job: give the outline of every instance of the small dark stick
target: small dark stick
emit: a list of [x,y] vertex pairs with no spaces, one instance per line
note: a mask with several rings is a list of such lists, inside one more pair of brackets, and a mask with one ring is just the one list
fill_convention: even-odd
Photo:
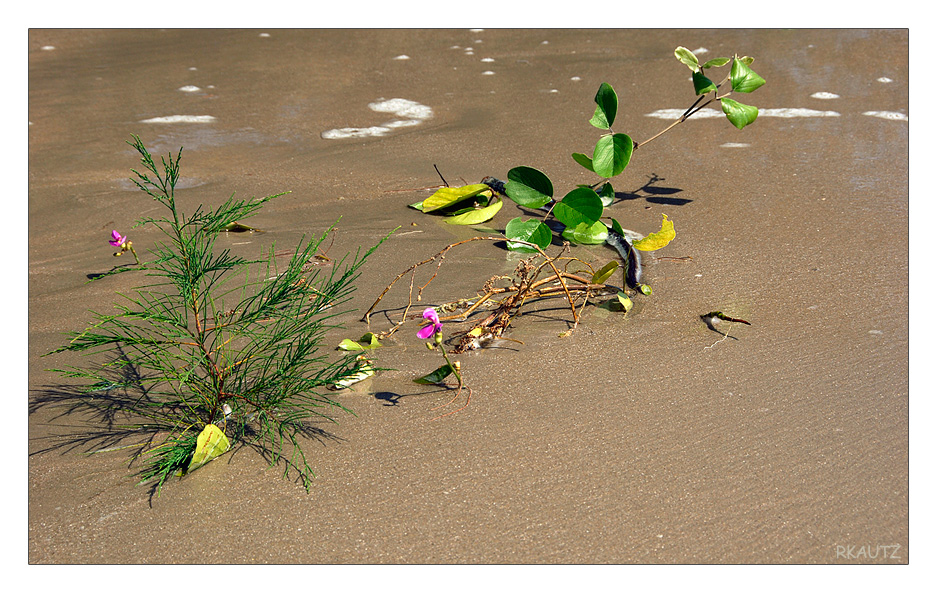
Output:
[[745,320],[730,317],[719,311],[715,311],[699,316],[706,324],[713,328],[722,321],[741,323],[748,325],[752,324]]
[[443,183],[446,187],[449,187],[449,185],[442,175],[438,168],[434,163],[433,166]]

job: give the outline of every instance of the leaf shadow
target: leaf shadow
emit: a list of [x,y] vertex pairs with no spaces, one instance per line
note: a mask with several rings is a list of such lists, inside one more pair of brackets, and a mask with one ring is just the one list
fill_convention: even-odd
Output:
[[686,198],[671,197],[683,191],[682,189],[676,187],[662,186],[657,184],[666,179],[654,173],[649,176],[648,181],[642,186],[630,192],[615,192],[615,196],[618,201],[630,201],[642,199],[650,203],[662,205],[682,206],[690,203],[694,200]]

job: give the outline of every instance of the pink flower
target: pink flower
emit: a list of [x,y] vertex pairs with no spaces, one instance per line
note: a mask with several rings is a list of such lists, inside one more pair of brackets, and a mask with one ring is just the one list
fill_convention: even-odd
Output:
[[109,241],[109,244],[115,247],[122,247],[127,240],[127,236],[121,236],[117,230],[112,230],[112,240]]
[[418,331],[417,336],[421,339],[428,339],[441,332],[442,324],[439,320],[437,312],[432,308],[426,308],[422,316],[432,322]]

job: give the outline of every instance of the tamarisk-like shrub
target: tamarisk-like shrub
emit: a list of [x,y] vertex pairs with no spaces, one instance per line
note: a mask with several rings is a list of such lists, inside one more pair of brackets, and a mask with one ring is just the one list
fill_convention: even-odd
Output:
[[141,461],[139,477],[157,492],[171,475],[187,473],[233,447],[244,446],[258,450],[272,464],[285,464],[284,477],[293,472],[307,489],[314,475],[302,447],[303,439],[323,435],[319,422],[335,421],[328,412],[335,410],[350,411],[329,396],[326,388],[359,373],[362,362],[357,355],[338,356],[322,348],[323,338],[351,294],[362,263],[380,245],[334,262],[316,254],[332,228],[316,239],[301,239],[287,262],[278,262],[272,247],[257,260],[247,260],[217,246],[218,237],[258,211],[266,202],[284,194],[243,201],[230,198],[212,211],[201,206],[189,215],[179,211],[174,194],[179,178],[181,151],[156,163],[137,135],[129,143],[141,154],[142,171],[133,170],[135,184],[169,212],[161,218],[143,218],[136,225],[156,227],[163,235],[151,251],[151,260],[116,268],[97,277],[96,281],[124,272],[139,273],[148,281],[120,299],[113,314],[94,313],[94,322],[81,332],[70,333],[70,343],[49,353],[70,351],[91,354],[98,363],[55,370],[73,379],[80,379],[85,393],[123,392],[127,417],[122,433],[141,435],[136,458]]

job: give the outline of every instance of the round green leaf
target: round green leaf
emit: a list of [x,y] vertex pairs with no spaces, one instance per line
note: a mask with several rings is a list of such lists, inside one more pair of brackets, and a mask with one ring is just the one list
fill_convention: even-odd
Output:
[[633,142],[629,135],[619,133],[611,135],[603,135],[596,144],[593,159],[594,172],[602,177],[609,178],[621,174],[628,164],[633,151]]
[[735,59],[732,65],[730,73],[730,77],[733,91],[748,93],[752,92],[767,82],[752,70],[742,59]]
[[609,129],[613,123],[615,118],[618,105],[618,99],[616,94],[610,84],[602,83],[594,99],[597,105],[595,112],[589,122],[594,126],[600,129]]
[[603,210],[601,199],[595,191],[589,188],[576,188],[569,192],[553,209],[553,215],[566,226],[572,228],[585,221],[590,225],[600,220]]
[[612,204],[615,198],[615,193],[613,188],[610,182],[606,182],[602,187],[599,193],[600,198],[603,206],[606,207]]
[[727,98],[723,98],[720,100],[722,108],[728,119],[737,129],[742,129],[754,121],[757,117],[759,112],[757,107],[746,105]]
[[567,227],[562,233],[563,238],[573,243],[593,245],[604,243],[608,235],[608,228],[604,223],[600,222],[589,223],[587,222],[582,222],[572,227]]
[[[520,240],[535,244],[543,249],[549,246],[552,240],[552,233],[548,226],[539,220],[533,219],[524,221],[519,217],[509,221],[504,232],[508,239]],[[512,251],[533,253],[537,250],[529,246],[517,243],[513,243],[508,240],[508,249]]]
[[535,209],[543,206],[551,201],[553,194],[553,187],[551,182],[545,174],[531,167],[521,166],[511,169],[508,173],[508,181],[505,185],[505,191],[508,196],[519,205]]

